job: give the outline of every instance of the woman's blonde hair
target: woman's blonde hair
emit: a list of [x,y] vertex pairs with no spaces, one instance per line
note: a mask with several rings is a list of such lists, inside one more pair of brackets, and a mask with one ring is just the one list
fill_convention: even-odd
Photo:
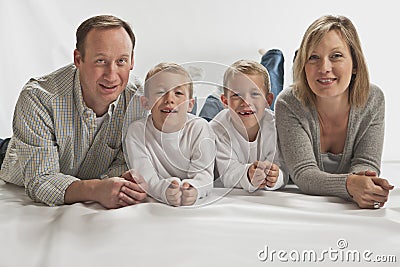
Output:
[[295,96],[305,105],[315,105],[316,97],[309,86],[305,71],[305,66],[312,52],[322,39],[329,31],[334,30],[338,32],[349,47],[353,64],[353,73],[349,87],[349,103],[354,106],[361,107],[365,106],[369,95],[369,88],[370,84],[368,71],[365,59],[361,48],[361,44],[355,27],[349,19],[343,16],[337,16],[327,15],[319,18],[310,25],[304,35],[299,49],[295,58],[293,68],[293,75],[294,81],[293,88]]

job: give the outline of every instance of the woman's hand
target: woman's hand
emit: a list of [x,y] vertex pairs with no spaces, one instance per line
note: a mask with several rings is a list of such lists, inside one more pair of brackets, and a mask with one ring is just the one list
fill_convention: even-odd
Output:
[[366,171],[353,174],[349,175],[346,182],[347,191],[358,205],[361,208],[376,208],[375,203],[379,203],[379,207],[385,206],[383,205],[388,199],[389,191],[395,188],[385,179],[377,177],[375,172],[371,171]]

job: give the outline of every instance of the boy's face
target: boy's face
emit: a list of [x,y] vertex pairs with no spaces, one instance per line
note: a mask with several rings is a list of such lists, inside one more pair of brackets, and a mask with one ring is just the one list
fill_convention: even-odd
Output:
[[188,80],[184,75],[165,71],[161,71],[153,76],[147,81],[148,97],[142,97],[142,104],[146,109],[151,110],[153,123],[157,129],[163,132],[175,132],[181,130],[187,119],[187,113],[192,110],[194,103],[194,99],[189,99],[189,89],[187,84]]
[[236,129],[243,128],[247,130],[259,128],[259,123],[263,116],[266,108],[272,103],[273,98],[273,94],[271,93],[266,94],[266,89],[264,83],[264,77],[258,74],[250,75],[240,73],[235,75],[228,81],[227,86],[228,90],[226,96],[225,94],[221,96],[222,102],[229,107],[232,121]]

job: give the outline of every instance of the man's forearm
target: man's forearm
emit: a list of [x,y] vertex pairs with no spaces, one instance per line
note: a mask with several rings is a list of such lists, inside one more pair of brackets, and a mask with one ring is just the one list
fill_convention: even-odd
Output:
[[71,204],[79,202],[94,201],[96,201],[95,186],[101,181],[98,179],[94,179],[92,180],[79,180],[72,182],[68,188],[67,188],[64,196],[64,200],[65,204]]

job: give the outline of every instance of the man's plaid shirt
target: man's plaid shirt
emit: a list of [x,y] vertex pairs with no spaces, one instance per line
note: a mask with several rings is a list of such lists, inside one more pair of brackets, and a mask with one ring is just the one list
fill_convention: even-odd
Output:
[[146,112],[141,108],[139,96],[136,94],[137,88],[134,84],[129,84],[116,101],[111,104],[104,120],[96,135],[96,114],[86,106],[83,100],[79,78],[79,72],[72,63],[44,77],[32,79],[24,86],[16,105],[13,122],[13,133],[6,156],[0,171],[0,178],[8,182],[25,186],[27,195],[35,201],[45,203],[49,205],[59,205],[64,203],[64,194],[68,186],[77,179],[89,179],[119,176],[127,169],[122,150],[121,140],[126,108],[130,105],[126,120],[131,121],[143,117]]

